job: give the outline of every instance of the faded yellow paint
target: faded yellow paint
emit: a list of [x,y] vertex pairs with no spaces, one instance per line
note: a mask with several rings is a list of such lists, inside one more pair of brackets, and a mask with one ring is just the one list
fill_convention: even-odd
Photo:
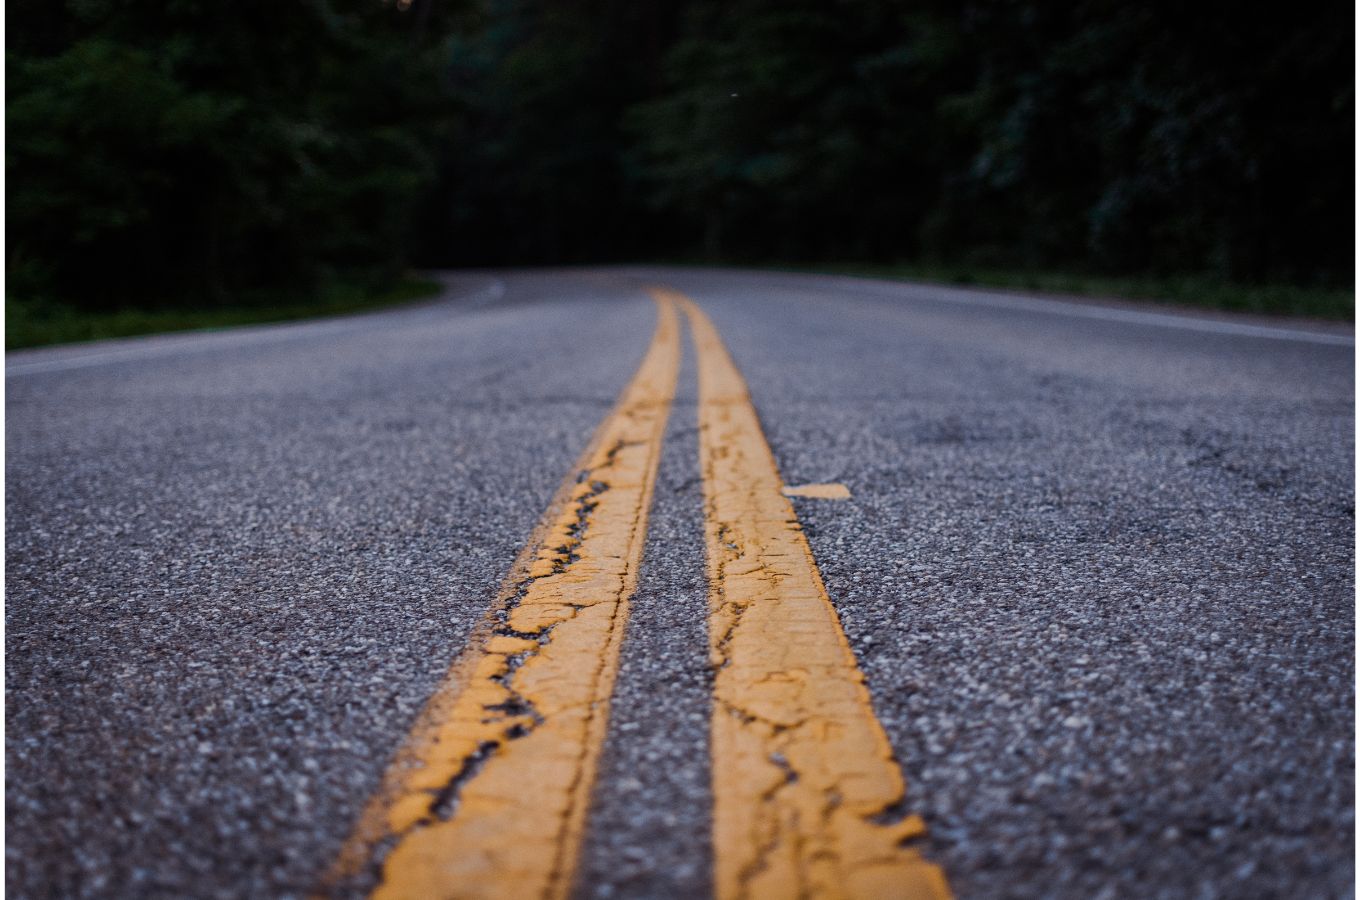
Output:
[[788,498],[744,382],[706,314],[684,297],[658,288],[653,295],[682,302],[691,324],[698,355],[700,448],[705,500],[708,573],[710,584],[710,661],[716,675],[711,739],[716,894],[720,900],[803,898],[949,898],[944,874],[907,843],[925,832],[920,817],[900,814],[905,785],[883,729],[873,713],[868,691]]
[[656,335],[639,369],[559,493],[535,539],[508,578],[497,610],[482,629],[478,641],[451,670],[447,687],[435,696],[328,879],[327,891],[344,884],[387,845],[375,898],[560,898],[569,892],[576,865],[627,616],[644,544],[647,516],[680,359],[680,322],[673,302],[659,299]]
[[841,500],[850,499],[851,493],[846,485],[839,483],[824,483],[820,484],[809,484],[793,486],[784,486],[782,490],[783,496],[821,499]]

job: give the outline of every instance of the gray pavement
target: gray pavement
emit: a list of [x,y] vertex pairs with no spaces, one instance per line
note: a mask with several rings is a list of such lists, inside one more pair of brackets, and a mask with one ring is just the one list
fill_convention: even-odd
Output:
[[[1354,351],[1343,329],[986,293],[829,277],[692,270],[614,269],[449,275],[449,294],[435,304],[325,322],[11,353],[7,361],[7,888],[13,896],[301,896],[315,885],[425,700],[463,644],[553,492],[640,359],[654,322],[642,284],[663,281],[694,296],[712,316],[744,374],[787,482],[846,482],[851,501],[794,501],[909,783],[909,802],[932,829],[923,846],[962,897],[1343,897],[1354,890]],[[687,361],[672,420],[578,883],[581,896],[702,897],[710,884],[704,579],[692,360]]]

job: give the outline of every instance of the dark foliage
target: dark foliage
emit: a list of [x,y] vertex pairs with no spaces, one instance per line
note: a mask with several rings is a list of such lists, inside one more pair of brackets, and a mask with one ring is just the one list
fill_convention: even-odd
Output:
[[850,2],[846,0],[485,0],[478,2],[351,0],[68,0],[64,3],[16,0],[8,6],[8,277],[11,296],[56,298],[97,309],[158,302],[211,303],[264,291],[304,291],[335,277],[383,280],[410,264],[560,263],[666,256],[750,261],[895,260],[1333,285],[1351,283],[1353,238],[1353,5],[1330,1],[1286,8],[1224,3]]
[[9,5],[7,144],[8,275],[11,294],[55,295],[94,308],[163,302],[214,302],[267,288],[305,291],[336,275],[385,276],[400,270],[416,206],[436,171],[432,150],[446,133],[449,114],[439,87],[444,55],[415,31],[415,22],[378,3],[246,0],[74,0],[63,5],[26,0]]

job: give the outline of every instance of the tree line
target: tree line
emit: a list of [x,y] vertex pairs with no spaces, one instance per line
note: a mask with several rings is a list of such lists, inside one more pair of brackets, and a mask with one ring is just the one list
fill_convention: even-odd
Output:
[[889,2],[885,0],[185,0],[12,0],[7,9],[7,292],[103,309],[133,304],[213,304],[316,290],[336,279],[380,283],[410,267],[684,259],[737,262],[934,261],[980,266],[1208,276],[1228,281],[1337,286],[1353,282],[1354,6],[1329,0],[1287,8],[1217,2]]

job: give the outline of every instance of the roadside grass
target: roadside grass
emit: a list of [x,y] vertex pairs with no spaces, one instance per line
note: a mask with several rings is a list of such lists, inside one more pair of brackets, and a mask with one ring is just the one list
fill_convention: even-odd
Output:
[[111,312],[87,312],[65,304],[7,298],[5,305],[5,349],[10,350],[28,347],[166,332],[223,328],[240,325],[268,323],[347,313],[396,305],[436,295],[442,288],[437,281],[408,276],[386,290],[373,290],[350,284],[337,284],[308,299],[293,298],[273,303],[261,302],[217,307],[148,309],[128,309]]
[[1355,321],[1355,293],[1353,289],[1310,288],[1284,284],[1240,285],[1199,277],[1107,277],[1070,273],[968,268],[910,264],[876,265],[869,264],[835,263],[815,266],[801,265],[780,268],[788,270],[864,276],[880,278],[1002,288],[1115,299],[1158,302],[1207,309],[1347,321]]

